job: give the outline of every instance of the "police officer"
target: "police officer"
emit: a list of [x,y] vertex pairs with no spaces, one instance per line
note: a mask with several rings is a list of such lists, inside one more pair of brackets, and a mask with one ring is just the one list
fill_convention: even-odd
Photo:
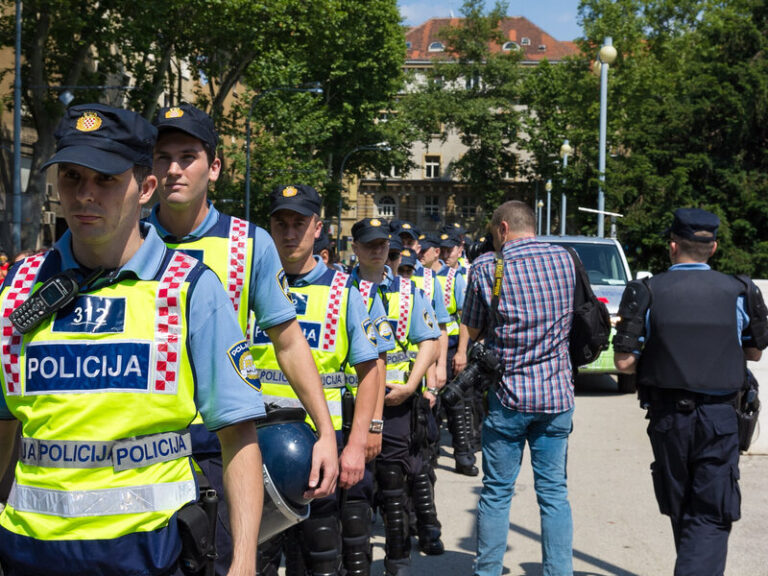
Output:
[[[410,546],[406,483],[406,476],[421,472],[421,461],[412,439],[412,409],[415,397],[427,369],[437,358],[436,341],[439,334],[431,307],[411,281],[394,275],[385,263],[388,254],[390,234],[386,220],[367,218],[355,223],[352,229],[354,251],[359,263],[356,273],[361,280],[379,283],[398,349],[388,355],[382,451],[377,460],[376,471],[379,499],[382,503],[385,526],[385,569],[387,574],[410,574]],[[435,512],[429,535],[429,539],[439,539],[440,529]],[[409,343],[416,345],[418,350],[414,358],[408,349]],[[434,499],[426,503],[434,510]]]
[[[282,367],[317,426],[318,440],[313,450],[308,497],[324,497],[333,492],[338,468],[334,433],[314,361],[296,319],[295,309],[287,294],[283,271],[272,240],[266,231],[246,221],[219,212],[208,199],[208,187],[220,177],[221,161],[217,156],[218,135],[212,120],[205,112],[189,104],[161,108],[153,121],[159,132],[155,148],[153,171],[159,182],[158,203],[152,210],[149,220],[169,247],[180,250],[203,261],[215,271],[229,294],[243,333],[250,337],[268,337],[275,347]],[[198,419],[192,427],[194,457],[210,483],[218,490],[221,485],[221,453],[216,437],[210,434]],[[217,531],[217,552],[216,571],[219,576],[226,573],[232,550],[226,501],[219,505],[220,526]]]
[[[370,534],[373,479],[371,473],[363,483],[366,460],[372,460],[378,454],[380,429],[371,428],[380,387],[376,363],[378,356],[376,331],[359,293],[348,274],[328,268],[313,252],[314,240],[321,235],[322,223],[319,216],[322,204],[319,194],[310,185],[277,186],[270,195],[270,222],[271,232],[287,276],[291,294],[301,326],[321,375],[324,391],[341,450],[339,487],[346,491],[313,501],[309,519],[289,530],[301,546],[289,546],[286,561],[290,574],[295,574],[293,567],[303,562],[308,574],[319,576],[342,574],[342,549],[345,574],[358,576],[369,575],[371,561]],[[299,401],[277,363],[274,349],[265,338],[255,341],[254,358],[260,371],[265,401],[284,406],[299,406]],[[276,574],[280,561],[279,540],[261,548],[259,574]],[[356,374],[354,390],[346,391],[345,365],[353,367]]]
[[[675,576],[723,575],[725,567],[728,537],[733,523],[740,518],[738,424],[736,408],[740,391],[745,383],[745,360],[758,360],[765,345],[765,305],[755,284],[713,271],[707,262],[717,249],[718,216],[701,209],[685,208],[676,210],[669,237],[670,270],[647,280],[630,282],[624,293],[619,312],[621,319],[614,339],[615,365],[623,373],[637,373],[641,398],[648,408],[648,431],[654,456],[651,470],[656,497],[661,513],[670,516],[677,554]],[[747,290],[757,306],[745,306]]]
[[[436,275],[443,291],[445,307],[452,319],[447,325],[448,343],[446,364],[447,380],[451,381],[454,376],[454,365],[453,360],[457,350],[460,330],[459,324],[466,288],[466,279],[460,272],[458,262],[461,241],[458,235],[449,229],[440,233],[439,240],[441,258],[438,262],[442,265]],[[471,397],[473,393],[467,392],[463,400],[445,408],[453,445],[456,473],[475,477],[479,474],[472,444],[473,431],[476,427]]]
[[[20,423],[23,437],[22,452],[9,502],[0,517],[0,559],[7,576],[18,574],[82,575],[174,574],[181,544],[175,513],[198,497],[191,461],[189,426],[199,410],[207,427],[217,435],[223,451],[227,495],[233,503],[232,524],[235,546],[231,573],[253,574],[262,497],[261,458],[254,421],[265,413],[251,356],[228,299],[216,275],[195,259],[167,249],[151,225],[139,223],[140,208],[150,201],[158,181],[151,171],[156,129],[136,113],[95,103],[69,107],[57,130],[57,153],[45,166],[57,165],[60,202],[69,229],[51,250],[16,263],[0,293],[2,356],[0,411],[0,474],[9,456],[4,452]],[[25,302],[37,302],[41,324],[25,326],[9,313]]]

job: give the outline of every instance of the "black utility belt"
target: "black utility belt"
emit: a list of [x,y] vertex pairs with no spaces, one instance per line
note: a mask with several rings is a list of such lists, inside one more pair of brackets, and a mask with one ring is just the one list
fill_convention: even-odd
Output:
[[652,404],[661,405],[674,405],[678,411],[689,412],[701,405],[724,404],[736,407],[738,403],[738,391],[722,395],[715,395],[683,390],[650,388],[650,397]]

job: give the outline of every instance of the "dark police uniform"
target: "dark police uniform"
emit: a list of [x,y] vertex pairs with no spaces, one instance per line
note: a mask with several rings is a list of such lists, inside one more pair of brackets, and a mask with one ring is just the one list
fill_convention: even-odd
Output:
[[[614,342],[614,351],[638,355],[637,371],[641,397],[648,408],[648,431],[654,455],[651,471],[657,501],[661,512],[670,517],[677,551],[675,576],[723,575],[725,566],[728,538],[732,523],[740,518],[739,461],[737,408],[740,391],[745,385],[745,356],[742,347],[755,347],[750,327],[750,317],[755,311],[745,310],[745,285],[736,278],[711,270],[705,262],[675,264],[668,271],[643,282],[631,282],[625,291],[620,308],[621,321]],[[673,239],[714,242],[719,221],[715,215],[699,209],[681,209],[676,211],[672,229]]]
[[[387,574],[408,574],[410,566],[410,545],[407,503],[406,477],[421,471],[421,461],[412,440],[413,401],[409,399],[396,406],[384,405],[383,416],[384,422],[382,444],[382,450],[376,461],[376,479],[385,522],[385,569]],[[398,348],[387,355],[387,388],[405,385],[408,379],[413,356],[408,349],[408,345],[438,338],[439,332],[433,311],[423,294],[411,281],[391,274],[391,270],[387,266],[386,275],[380,285],[380,289]],[[389,229],[384,221],[377,219],[364,219],[354,224],[352,231],[355,241],[364,244],[379,239],[389,239]],[[433,536],[439,539],[439,526],[434,526],[436,532]],[[430,504],[434,509],[434,501],[430,499]]]

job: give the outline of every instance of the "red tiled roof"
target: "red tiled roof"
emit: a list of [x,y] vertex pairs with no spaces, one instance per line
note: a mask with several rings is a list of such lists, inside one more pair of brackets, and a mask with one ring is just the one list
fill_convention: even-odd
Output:
[[[568,56],[579,54],[579,49],[573,41],[558,41],[524,17],[508,17],[500,20],[500,28],[502,35],[510,41],[515,42],[525,54],[525,60],[536,61],[546,59],[550,61],[559,61]],[[431,60],[435,59],[446,60],[451,59],[451,54],[447,52],[430,52],[428,48],[432,42],[445,42],[440,33],[442,29],[451,26],[457,26],[461,24],[462,18],[433,18],[418,26],[406,30],[406,42],[411,43],[407,51],[407,60]],[[500,52],[503,48],[494,42],[490,48],[492,53]],[[531,43],[523,47],[522,42],[523,38],[527,38]]]

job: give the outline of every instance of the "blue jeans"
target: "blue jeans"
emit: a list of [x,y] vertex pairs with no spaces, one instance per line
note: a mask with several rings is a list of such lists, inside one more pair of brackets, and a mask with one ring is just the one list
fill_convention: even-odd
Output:
[[568,437],[572,429],[573,410],[555,414],[518,412],[503,407],[494,392],[489,392],[489,413],[484,421],[482,435],[483,485],[478,506],[476,576],[499,576],[502,572],[504,555],[510,526],[509,513],[516,480],[519,473],[526,441],[530,446],[535,488],[541,516],[541,533],[543,572],[544,576],[559,576],[572,575],[572,543],[573,529],[571,511],[567,493],[566,472]]

